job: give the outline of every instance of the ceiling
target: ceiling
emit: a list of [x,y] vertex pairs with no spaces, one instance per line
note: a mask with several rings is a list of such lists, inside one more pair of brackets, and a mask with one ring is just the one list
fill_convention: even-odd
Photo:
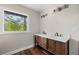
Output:
[[35,11],[40,12],[45,9],[50,8],[54,9],[55,8],[61,6],[63,4],[23,4],[21,5],[27,8],[31,9]]

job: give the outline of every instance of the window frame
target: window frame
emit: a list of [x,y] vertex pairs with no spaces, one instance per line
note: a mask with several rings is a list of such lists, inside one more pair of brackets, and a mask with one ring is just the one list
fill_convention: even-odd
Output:
[[[2,34],[5,33],[5,34],[12,33],[24,33],[29,32],[29,28],[30,24],[29,15],[27,15],[23,13],[15,11],[9,10],[3,10],[3,29],[1,30],[3,30]],[[5,24],[4,21],[5,21],[4,16],[5,15],[4,12],[6,11],[11,12],[17,14],[23,15],[27,16],[26,20],[27,26],[27,30],[25,31],[5,31],[4,24]]]

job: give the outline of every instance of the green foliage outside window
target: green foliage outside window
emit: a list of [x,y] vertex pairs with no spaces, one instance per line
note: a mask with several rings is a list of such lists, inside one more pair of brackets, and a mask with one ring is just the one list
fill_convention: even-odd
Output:
[[23,16],[9,12],[5,12],[4,15],[5,13],[4,20],[4,30],[7,31],[26,31],[27,29],[26,17],[24,16]]

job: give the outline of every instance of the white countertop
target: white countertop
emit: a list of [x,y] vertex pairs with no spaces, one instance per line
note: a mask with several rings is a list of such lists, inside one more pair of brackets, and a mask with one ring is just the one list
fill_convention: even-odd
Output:
[[51,36],[43,34],[35,34],[35,35],[47,38],[52,39],[57,41],[64,42],[64,43],[68,41],[69,39],[69,35],[65,35],[62,37]]

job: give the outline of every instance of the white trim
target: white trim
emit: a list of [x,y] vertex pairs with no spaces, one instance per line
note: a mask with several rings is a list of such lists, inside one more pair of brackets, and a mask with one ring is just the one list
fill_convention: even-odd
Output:
[[31,32],[23,31],[18,31],[14,32],[0,32],[0,34],[18,34],[25,33],[29,33]]
[[3,11],[9,11],[15,13],[24,15],[29,16],[28,14],[17,11],[11,9],[5,8],[3,8]]
[[1,55],[11,55],[24,50],[34,47],[34,45],[29,45],[29,46],[18,49],[15,50],[7,53]]

